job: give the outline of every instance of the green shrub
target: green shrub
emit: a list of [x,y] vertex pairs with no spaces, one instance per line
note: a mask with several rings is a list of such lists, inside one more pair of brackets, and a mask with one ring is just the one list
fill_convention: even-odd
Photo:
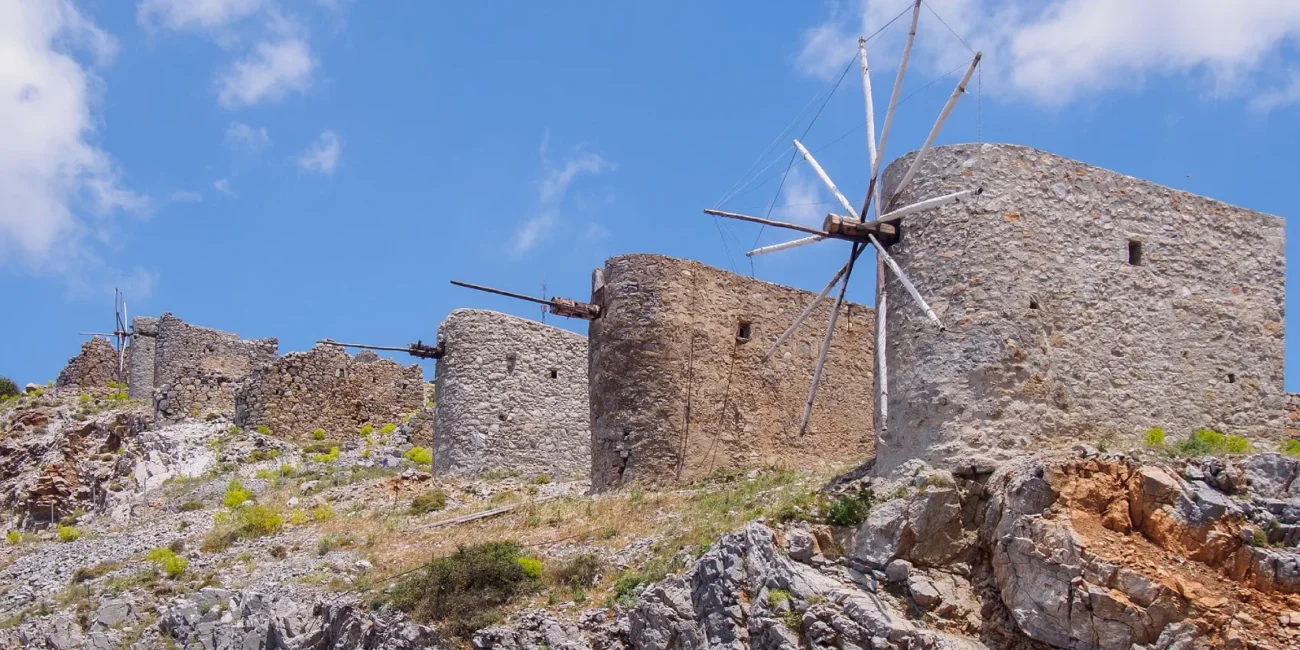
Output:
[[325,439],[326,435],[324,429],[318,428],[313,431],[312,435],[312,439],[317,441],[321,441]]
[[842,526],[857,526],[865,520],[874,504],[874,493],[869,488],[854,495],[841,495],[827,505],[826,516],[826,522],[833,525]]
[[188,566],[188,560],[182,556],[179,556],[173,549],[165,547],[157,547],[148,552],[145,559],[151,562],[166,575],[171,578],[177,578],[185,571]]
[[360,435],[364,437],[369,436],[374,433],[374,427],[370,424],[365,424],[360,429]]
[[1285,455],[1295,457],[1300,457],[1300,439],[1290,438],[1289,439],[1282,441],[1279,446],[1279,452]]
[[1237,454],[1249,452],[1250,444],[1248,440],[1241,436],[1227,436],[1211,429],[1201,428],[1188,437],[1174,444],[1170,451],[1175,455],[1179,456],[1192,457],[1222,454],[1226,453]]
[[313,521],[322,523],[332,520],[335,516],[335,512],[332,507],[332,506],[327,503],[322,503],[314,507],[313,507],[310,514]]
[[432,454],[428,449],[416,446],[404,453],[403,457],[419,465],[432,464]]
[[381,435],[390,435],[395,431],[396,427],[393,423],[386,423],[381,427],[380,431]]
[[[537,580],[524,565],[521,545],[514,542],[498,541],[460,547],[451,555],[436,559],[423,571],[402,580],[392,590],[391,601],[394,606],[411,614],[417,621],[442,621],[442,632],[465,639],[475,631],[501,620],[499,607],[536,588]],[[535,568],[540,575],[540,561]]]
[[267,436],[271,435],[271,430],[265,425],[258,425],[255,429],[256,432],[263,435],[267,435]]
[[312,455],[312,460],[317,463],[328,464],[335,462],[339,458],[340,452],[339,448],[336,446],[330,449],[329,453],[325,454],[318,453]]
[[1164,430],[1160,427],[1156,426],[1148,430],[1145,435],[1145,444],[1149,447],[1164,447],[1166,436]]
[[258,462],[276,459],[279,455],[279,451],[275,449],[259,450],[255,450],[248,455],[247,460],[249,462]]
[[441,510],[445,508],[447,499],[446,494],[440,489],[435,488],[413,498],[409,510],[410,514],[420,515]]
[[6,538],[7,542],[11,545],[17,545],[21,540],[21,534],[16,530],[11,530],[6,534]]
[[242,521],[240,527],[241,537],[252,538],[273,534],[279,531],[283,525],[283,517],[273,509],[267,506],[253,505],[243,511]]
[[600,575],[604,563],[596,553],[587,552],[575,555],[553,567],[550,572],[550,579],[553,584],[568,587],[576,590],[592,586]]
[[780,589],[769,589],[767,599],[769,608],[775,612],[782,604],[790,601],[790,594],[788,591]]
[[202,510],[205,507],[201,500],[190,500],[183,503],[178,509],[182,512],[186,512]]
[[533,483],[537,485],[543,485],[551,483],[552,479],[549,475],[545,474],[541,474],[534,478]]
[[57,535],[60,541],[65,542],[73,542],[80,538],[82,535],[81,531],[75,527],[60,525],[57,528]]
[[7,398],[21,395],[21,392],[17,385],[11,379],[7,377],[0,376],[0,398]]
[[524,571],[528,578],[536,580],[541,577],[543,568],[542,561],[529,557],[519,557],[516,561]]
[[254,496],[252,492],[244,487],[239,479],[236,478],[231,480],[228,484],[223,497],[223,504],[228,508],[234,509],[237,508],[247,501],[251,500]]

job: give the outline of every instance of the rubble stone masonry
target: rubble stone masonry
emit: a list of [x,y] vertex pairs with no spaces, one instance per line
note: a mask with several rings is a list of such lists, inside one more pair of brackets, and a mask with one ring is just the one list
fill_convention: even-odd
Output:
[[341,347],[321,344],[307,352],[289,353],[270,364],[253,371],[236,390],[236,425],[249,428],[265,425],[277,436],[307,440],[316,429],[323,429],[331,440],[342,440],[356,435],[362,426],[369,424],[378,430],[385,424],[398,424],[425,405],[425,393],[422,371],[418,364],[404,367],[394,361],[382,359],[372,352],[364,351],[353,358]]
[[238,335],[188,324],[165,312],[159,319],[156,341],[153,397],[157,416],[162,420],[177,420],[189,416],[204,416],[211,413],[218,413],[233,417],[235,409],[234,385],[257,369],[268,365],[276,359],[278,347],[277,339],[242,340]]
[[591,467],[587,385],[587,342],[584,336],[544,324],[486,310],[455,309],[439,327],[439,340],[446,348],[436,367],[434,451],[435,471],[440,474],[476,474],[491,470],[514,471],[526,476],[586,477]]
[[127,350],[128,382],[129,398],[147,400],[152,398],[154,383],[156,341],[158,333],[158,317],[136,317],[131,320],[133,335]]
[[800,434],[799,425],[833,299],[824,300],[800,328],[765,361],[766,350],[815,296],[809,292],[752,279],[695,262],[656,255],[636,254],[608,259],[592,296],[603,312],[590,326],[590,395],[592,426],[592,489],[605,490],[628,484],[666,485],[691,481],[719,470],[775,465],[797,468],[813,468],[868,459],[873,453],[872,411],[875,310],[855,304],[846,304],[838,322],[807,432]]
[[[1177,439],[1203,426],[1260,441],[1281,437],[1284,430],[1283,350],[1285,243],[1283,220],[1021,146],[987,144],[933,148],[902,196],[899,206],[965,189],[984,188],[980,197],[904,218],[898,243],[889,250],[948,327],[942,332],[927,319],[892,274],[887,274],[889,418],[877,448],[877,472],[886,472],[909,459],[978,465],[1027,450],[1105,439],[1134,440],[1155,425]],[[882,195],[888,198],[915,154],[895,160],[884,172]]]
[[79,354],[69,359],[67,364],[57,377],[56,387],[105,388],[110,381],[117,382],[117,352],[107,339],[96,336],[83,344]]

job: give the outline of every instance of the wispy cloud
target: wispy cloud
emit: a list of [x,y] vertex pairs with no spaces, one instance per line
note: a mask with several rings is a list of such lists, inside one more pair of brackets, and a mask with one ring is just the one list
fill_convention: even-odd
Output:
[[[142,0],[137,11],[138,22],[149,30],[191,31],[201,33],[228,50],[240,53],[216,75],[215,89],[219,104],[229,110],[279,102],[291,94],[308,92],[319,63],[310,45],[308,29],[275,0]],[[338,16],[346,6],[347,2],[321,3]]]
[[[1236,3],[1208,0],[927,0],[927,4],[973,48],[984,51],[983,84],[998,96],[1010,100],[1027,99],[1044,107],[1056,107],[1101,92],[1138,89],[1148,77],[1182,75],[1204,84],[1207,96],[1233,94],[1256,98],[1257,106],[1272,107],[1300,101],[1300,93],[1289,92],[1291,79],[1278,77],[1279,62],[1288,46],[1300,40],[1300,4],[1291,0],[1258,0]],[[805,33],[796,64],[806,74],[825,77],[838,72],[853,55],[857,33],[872,33],[887,23],[901,7],[891,3],[858,0],[833,5],[832,17]],[[970,59],[971,53],[928,9],[923,7],[912,65],[926,75],[945,74]],[[871,47],[873,67],[895,65],[909,18],[905,15]]]
[[331,176],[333,175],[340,161],[341,149],[340,139],[334,131],[328,130],[322,132],[315,142],[298,156],[298,166],[305,171]]
[[242,122],[234,121],[228,126],[225,137],[227,145],[235,152],[250,155],[257,155],[263,152],[270,144],[269,134],[265,128],[255,128]]
[[96,128],[103,124],[97,110],[106,86],[96,71],[110,64],[116,52],[116,41],[83,15],[68,0],[45,0],[38,2],[5,2],[0,21],[0,41],[6,48],[0,60],[0,190],[0,263],[40,274],[63,274],[73,283],[79,274],[108,272],[97,251],[116,240],[114,230],[122,216],[146,217],[151,209],[150,199],[125,187],[121,171],[112,157],[95,143]]
[[[549,161],[550,134],[549,129],[544,132],[539,149],[543,170],[538,186],[538,213],[524,222],[513,242],[513,250],[517,255],[527,252],[549,237],[554,230],[561,225],[560,208],[572,184],[582,175],[597,176],[616,169],[616,164],[595,153],[580,150],[565,158],[557,165]],[[586,230],[589,235],[594,233],[590,227]]]
[[202,194],[193,191],[179,190],[171,193],[168,197],[168,201],[174,203],[192,203],[201,202],[203,198]]
[[229,179],[225,178],[217,179],[213,184],[213,188],[222,194],[228,197],[235,197],[236,195],[231,186]]

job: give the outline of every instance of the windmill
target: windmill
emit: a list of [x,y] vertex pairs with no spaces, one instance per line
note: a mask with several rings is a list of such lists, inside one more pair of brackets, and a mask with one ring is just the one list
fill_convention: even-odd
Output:
[[[882,202],[879,184],[881,165],[916,33],[922,0],[916,0],[912,8],[911,21],[878,144],[876,140],[874,110],[865,37],[859,37],[858,54],[863,84],[870,179],[861,209],[856,209],[839,190],[826,172],[804,145],[796,138],[792,144],[847,214],[828,214],[820,230],[779,221],[713,209],[703,210],[707,214],[805,232],[811,236],[748,251],[748,256],[770,253],[833,239],[849,241],[852,245],[847,261],[764,355],[764,361],[794,332],[838,283],[839,290],[826,327],[800,424],[801,436],[806,431],[832,337],[856,261],[869,245],[875,249],[878,262],[878,277],[883,278],[884,266],[889,269],[928,318],[943,331],[944,325],[881,242],[882,237],[892,242],[897,232],[894,225],[906,216],[979,194],[979,189],[963,190],[903,207],[896,206],[900,197],[919,168],[978,66],[982,55],[976,51],[969,66],[944,106],[921,148],[891,194]],[[886,298],[882,289],[877,295],[877,397],[882,430],[887,420]],[[874,201],[876,218],[867,221]]]
[[134,335],[133,330],[128,329],[129,318],[124,294],[119,290],[115,288],[114,306],[115,310],[115,326],[112,333],[82,332],[78,334],[85,336],[102,336],[115,341],[115,349],[117,353],[117,379],[119,388],[125,388],[125,354],[127,346]]

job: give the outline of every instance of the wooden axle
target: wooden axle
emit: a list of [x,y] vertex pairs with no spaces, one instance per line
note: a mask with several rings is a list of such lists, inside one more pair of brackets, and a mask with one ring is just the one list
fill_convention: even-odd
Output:
[[554,297],[547,299],[541,299],[526,295],[459,281],[452,280],[451,284],[480,291],[532,302],[547,306],[550,313],[560,316],[584,319],[589,321],[594,320],[600,316],[600,308],[598,304],[587,303],[561,297]]
[[891,242],[896,235],[896,227],[889,223],[860,223],[857,218],[836,214],[828,214],[823,223],[823,229],[833,237],[866,243],[868,236],[874,234],[890,240]]
[[317,341],[317,343],[339,347],[404,352],[418,358],[431,359],[441,359],[445,352],[445,345],[441,341],[435,346],[423,344],[421,339],[405,347],[387,346],[378,346],[336,342],[329,339]]
[[[810,228],[806,226],[735,213],[712,209],[704,209],[705,214],[755,223],[802,232],[820,237],[837,239],[859,243],[867,243],[867,235],[874,234],[883,242],[890,243],[896,242],[897,228],[891,223],[877,223],[869,225],[865,230],[861,229],[842,232],[831,232],[825,229]],[[864,226],[847,217],[833,214],[828,216],[826,223],[833,217],[842,220],[846,224],[851,224],[855,226]],[[863,234],[854,234],[859,232]]]

